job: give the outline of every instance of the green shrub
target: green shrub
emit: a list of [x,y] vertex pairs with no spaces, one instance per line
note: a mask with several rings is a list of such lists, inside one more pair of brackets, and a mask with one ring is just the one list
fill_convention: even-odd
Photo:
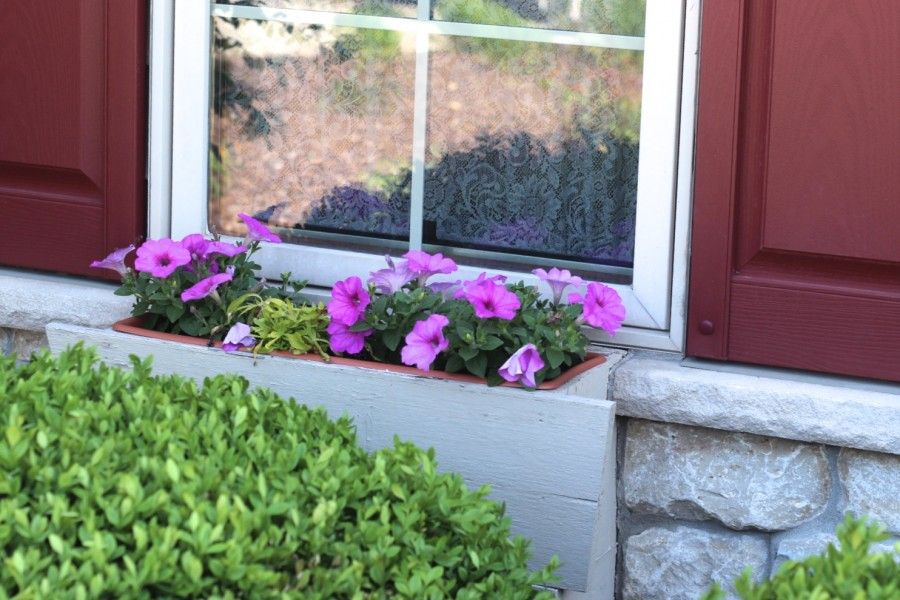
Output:
[[[832,544],[820,555],[809,557],[801,561],[787,561],[770,580],[760,583],[753,582],[748,568],[735,583],[741,600],[900,600],[900,551],[877,553],[870,552],[871,544],[887,538],[879,525],[869,523],[864,519],[857,520],[848,515],[837,530],[839,548]],[[719,600],[726,597],[717,583],[701,600]]]
[[200,597],[238,598],[542,598],[531,586],[552,576],[552,565],[535,574],[526,570],[527,541],[510,538],[502,506],[484,498],[486,491],[469,492],[459,475],[437,474],[433,454],[397,440],[394,448],[368,454],[357,445],[352,424],[346,417],[332,423],[322,410],[311,410],[264,390],[248,391],[247,380],[234,376],[215,376],[200,386],[185,378],[152,376],[149,360],[133,359],[133,372],[99,364],[93,351],[77,346],[55,359],[45,352],[18,367],[11,358],[0,358],[0,544],[0,598],[100,597],[115,598]]

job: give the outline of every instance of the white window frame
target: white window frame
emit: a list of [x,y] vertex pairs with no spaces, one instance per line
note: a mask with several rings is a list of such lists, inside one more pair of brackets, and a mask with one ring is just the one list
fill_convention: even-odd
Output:
[[[493,37],[499,29],[508,39],[635,49],[635,40],[643,44],[644,56],[637,209],[633,277],[631,285],[612,284],[622,298],[627,311],[625,326],[613,339],[599,332],[594,338],[596,342],[679,351],[683,350],[688,228],[692,170],[697,38],[699,33],[699,0],[648,0],[644,39],[625,36],[427,21],[428,7],[419,6],[419,20],[287,9],[236,6],[212,8],[213,3],[202,0],[153,0],[151,19],[150,178],[149,235],[179,238],[194,232],[209,232],[207,220],[211,14],[327,25],[390,28],[417,32],[416,86],[426,86],[428,34],[435,33]],[[265,275],[275,278],[283,271],[292,271],[294,276],[327,285],[352,274],[362,276],[383,266],[382,256],[334,249],[285,244],[267,246],[258,254]],[[424,102],[414,114],[413,177],[424,177]],[[512,279],[538,283],[530,273],[505,272]],[[421,221],[421,204],[412,201],[411,222]],[[421,245],[421,232],[411,235],[410,247]],[[461,276],[474,276],[481,270],[464,266]]]

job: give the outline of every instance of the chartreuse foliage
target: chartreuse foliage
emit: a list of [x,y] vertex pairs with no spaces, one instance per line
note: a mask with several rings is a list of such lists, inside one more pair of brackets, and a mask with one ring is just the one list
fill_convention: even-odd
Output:
[[315,352],[327,360],[329,340],[325,331],[328,325],[329,319],[324,304],[299,304],[287,299],[276,297],[265,297],[255,292],[238,298],[229,305],[228,314],[233,315],[235,319],[249,322],[256,343],[253,349],[254,354],[267,353],[274,351],[289,351],[296,355]]
[[[900,549],[894,552],[870,552],[871,544],[886,539],[882,527],[862,519],[853,519],[849,514],[836,531],[840,546],[830,545],[824,553],[798,561],[787,561],[770,580],[760,583],[753,582],[748,568],[735,583],[741,600],[900,600]],[[702,600],[724,600],[725,595],[716,583]]]
[[246,380],[232,375],[207,379],[202,387],[182,377],[152,377],[149,362],[133,359],[133,372],[98,364],[94,353],[78,346],[55,358],[44,352],[22,367],[0,357],[0,597],[5,598],[329,598],[541,598],[531,585],[551,577],[552,565],[535,574],[526,570],[527,541],[510,538],[502,506],[484,498],[486,491],[470,492],[459,476],[436,473],[434,454],[397,441],[394,448],[368,454],[358,446],[350,420],[330,421],[322,410],[311,410],[264,390],[249,391]]

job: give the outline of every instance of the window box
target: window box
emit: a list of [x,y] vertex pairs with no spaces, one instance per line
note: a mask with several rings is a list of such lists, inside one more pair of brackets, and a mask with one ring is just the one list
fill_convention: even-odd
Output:
[[[330,357],[328,361],[316,354],[305,354],[297,355],[287,351],[273,351],[271,355],[301,360],[342,365],[398,373],[420,377],[441,379],[459,382],[487,384],[484,379],[463,373],[451,373],[433,370],[426,372],[413,367],[335,356]],[[206,339],[154,331],[143,326],[141,317],[130,317],[116,322],[112,326],[113,330],[123,333],[193,345],[209,345]],[[584,361],[575,365],[558,377],[540,384],[536,390],[556,390],[568,384],[571,380],[592,368],[603,364],[607,361],[604,355],[596,353],[588,353]],[[521,387],[517,384],[508,382],[501,385],[505,387]],[[216,343],[214,347],[221,347],[221,343]]]
[[117,331],[54,323],[47,327],[48,341],[54,353],[80,340],[97,347],[104,362],[128,367],[129,355],[152,356],[156,372],[176,373],[200,379],[220,373],[235,372],[247,378],[253,386],[266,386],[287,397],[292,396],[309,405],[325,407],[331,416],[350,415],[355,420],[361,445],[370,450],[390,445],[395,435],[435,449],[441,468],[460,473],[470,486],[491,485],[493,498],[505,502],[515,531],[533,540],[533,565],[544,564],[555,553],[562,560],[559,587],[589,593],[591,598],[612,598],[615,557],[615,404],[605,399],[610,362],[590,368],[554,390],[532,391],[511,387],[489,387],[481,383],[429,378],[407,373],[275,356],[260,356],[256,361],[198,343],[182,343],[133,335]]

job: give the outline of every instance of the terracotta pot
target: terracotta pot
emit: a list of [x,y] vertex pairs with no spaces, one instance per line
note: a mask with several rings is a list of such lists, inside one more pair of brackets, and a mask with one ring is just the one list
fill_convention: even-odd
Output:
[[[285,351],[273,351],[271,355],[315,362],[326,362],[368,369],[393,372],[416,376],[463,382],[486,384],[486,380],[470,374],[450,373],[443,371],[423,371],[411,366],[389,364],[357,359],[333,356],[327,361],[317,354],[295,354]],[[156,339],[201,346],[209,345],[208,339],[176,334],[159,332],[144,327],[142,317],[131,317],[115,322],[112,327],[115,331]],[[556,390],[578,375],[596,366],[606,362],[606,357],[596,353],[588,353],[585,361],[574,366],[555,379],[541,383],[537,389],[542,390]],[[506,383],[501,385],[512,387],[520,387],[519,383]],[[215,342],[214,347],[221,347],[221,342]]]

